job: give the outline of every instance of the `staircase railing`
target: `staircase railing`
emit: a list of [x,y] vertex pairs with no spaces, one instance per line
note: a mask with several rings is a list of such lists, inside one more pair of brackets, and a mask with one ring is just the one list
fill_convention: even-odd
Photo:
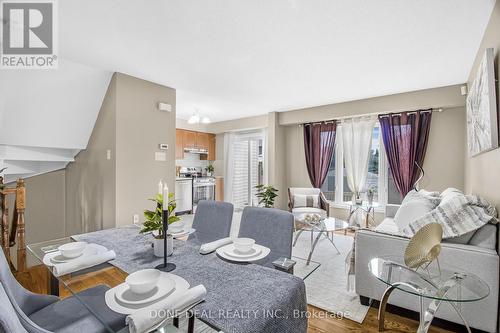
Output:
[[[25,200],[26,194],[25,183],[23,179],[18,179],[15,188],[7,188],[3,181],[3,177],[0,176],[0,203],[1,223],[0,227],[1,233],[1,245],[7,259],[12,269],[21,272],[26,270],[26,254],[25,231]],[[12,224],[9,226],[9,217],[8,196],[13,195],[15,199]],[[11,248],[16,245],[16,238],[17,240],[17,267],[14,267],[11,256]]]

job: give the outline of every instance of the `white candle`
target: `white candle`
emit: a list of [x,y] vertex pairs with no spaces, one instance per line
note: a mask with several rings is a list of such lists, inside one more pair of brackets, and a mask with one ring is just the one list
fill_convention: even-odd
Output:
[[158,192],[156,193],[161,194],[163,193],[163,183],[161,179],[158,184]]
[[165,184],[163,188],[163,210],[168,210],[169,194],[168,187],[166,183]]

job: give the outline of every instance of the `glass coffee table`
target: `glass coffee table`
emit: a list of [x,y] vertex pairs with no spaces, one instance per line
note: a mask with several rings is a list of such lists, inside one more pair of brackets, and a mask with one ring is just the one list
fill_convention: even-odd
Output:
[[[442,302],[448,302],[454,309],[462,320],[469,333],[471,332],[470,328],[461,311],[461,304],[467,302],[472,302],[481,300],[487,297],[490,293],[490,289],[488,285],[478,277],[473,274],[456,270],[448,270],[446,269],[423,271],[418,272],[405,266],[401,257],[387,257],[383,258],[374,258],[368,264],[370,272],[379,280],[388,286],[384,293],[380,302],[379,312],[378,316],[379,322],[379,331],[384,331],[384,323],[386,306],[391,293],[396,289],[401,291],[418,297],[420,304],[420,321],[417,333],[427,333],[434,317]],[[429,306],[425,308],[424,299],[431,300]]]
[[[293,246],[295,246],[300,235],[305,231],[310,232],[311,246],[309,254],[305,265],[309,265],[316,246],[322,236],[327,239],[328,239],[339,255],[340,252],[335,244],[333,235],[335,231],[339,231],[347,229],[349,226],[347,222],[343,220],[336,218],[329,217],[319,221],[313,221],[308,219],[306,216],[310,214],[303,214],[296,219],[296,226],[297,232],[294,241]],[[314,235],[315,231],[317,234],[314,239]]]

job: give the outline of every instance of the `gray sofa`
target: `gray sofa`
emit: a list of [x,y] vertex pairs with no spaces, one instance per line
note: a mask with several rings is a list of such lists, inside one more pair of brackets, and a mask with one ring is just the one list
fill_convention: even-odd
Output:
[[[496,226],[488,224],[471,235],[448,241],[443,241],[441,253],[439,259],[442,266],[460,267],[464,270],[475,274],[487,283],[490,288],[490,295],[481,301],[467,303],[462,303],[462,312],[471,327],[488,332],[498,332],[499,261],[498,246],[498,231]],[[361,230],[357,232],[356,238],[355,261],[355,280],[356,292],[360,297],[362,303],[370,299],[380,300],[386,287],[383,283],[375,278],[368,270],[368,261],[375,257],[403,254],[408,243],[407,239],[377,232],[381,229],[388,230],[398,227],[394,225],[394,217],[399,206],[389,204],[386,208],[386,218],[374,231],[368,230]],[[396,290],[391,295],[388,303],[418,312],[420,307],[418,297]],[[461,324],[461,320],[449,304],[443,303],[437,313],[435,317]]]

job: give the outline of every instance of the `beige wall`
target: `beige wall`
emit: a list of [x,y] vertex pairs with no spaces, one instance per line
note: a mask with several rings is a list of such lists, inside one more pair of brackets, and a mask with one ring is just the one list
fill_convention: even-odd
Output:
[[341,103],[320,106],[290,111],[280,113],[279,122],[282,125],[298,124],[304,122],[322,121],[337,118],[366,114],[396,112],[427,108],[446,108],[461,107],[465,105],[465,97],[460,95],[460,85],[451,86],[417,91],[384,96],[365,99]]
[[459,108],[446,109],[442,113],[433,113],[432,118],[428,144],[424,165],[425,176],[422,180],[419,185],[423,188],[434,191],[441,191],[449,187],[454,187],[464,191],[464,168],[463,161],[465,154],[466,135],[465,126],[465,107],[457,107]]
[[[32,177],[25,179],[26,191],[26,209],[25,214],[26,236],[26,244],[30,244],[64,237],[67,235],[65,220],[65,170],[63,169]],[[41,264],[27,251],[27,260],[28,266]],[[14,264],[16,261],[16,246],[11,251]],[[10,217],[12,217],[14,204],[13,200],[9,203],[10,211]],[[8,187],[15,187],[16,183],[10,183]]]
[[215,134],[228,132],[233,131],[247,130],[256,129],[267,127],[268,123],[268,115],[260,115],[262,116],[257,116],[238,119],[219,122],[213,123],[206,125],[207,131]]
[[[82,151],[75,157],[75,161],[69,164],[66,169],[66,222],[68,235],[114,227],[116,222],[116,122],[117,76],[115,73],[111,80],[97,119],[86,149]],[[107,150],[111,151],[111,158],[107,160]]]
[[268,183],[278,189],[278,196],[275,201],[275,208],[286,209],[288,195],[287,195],[286,172],[287,165],[286,164],[286,127],[279,125],[279,114],[276,112],[270,112],[268,116],[267,146],[268,150],[267,154],[268,160]]
[[[115,72],[111,81],[88,145],[87,149],[79,153],[73,162],[66,167],[66,209],[67,231],[69,235],[84,232],[109,228],[133,223],[133,214],[139,215],[140,221],[144,221],[142,211],[152,205],[147,199],[154,196],[160,179],[167,181],[169,188],[174,192],[175,170],[175,90],[170,88]],[[166,161],[155,161],[155,153],[160,151],[158,147],[159,143],[167,143],[169,148]],[[158,101],[172,104],[173,112],[160,112],[157,107]],[[110,150],[110,160],[107,159],[107,150]]]
[[190,124],[185,120],[180,118],[176,118],[176,128],[194,131],[207,132],[209,132],[208,126],[205,124]]
[[[143,210],[151,208],[151,202],[147,199],[155,196],[157,190],[157,185],[160,179],[166,181],[171,192],[175,190],[175,159],[176,93],[174,89],[119,73],[117,73],[116,138],[116,225],[125,225],[133,223],[133,214],[138,214],[142,223],[143,219]],[[155,161],[155,153],[160,151],[158,147],[159,143],[167,143],[169,147],[166,161]],[[172,105],[172,112],[160,112],[156,105],[161,101]]]
[[[500,149],[496,149],[471,158],[468,157],[468,151],[466,151],[465,162],[465,188],[466,192],[481,195],[495,205],[497,209],[500,209]],[[500,2],[497,1],[478,51],[468,81],[469,87],[475,77],[480,62],[484,54],[485,49],[491,47],[495,48],[495,77],[500,78],[499,58],[500,42]],[[498,83],[496,85],[497,89],[496,93],[497,97],[497,102],[500,95],[500,91]]]

